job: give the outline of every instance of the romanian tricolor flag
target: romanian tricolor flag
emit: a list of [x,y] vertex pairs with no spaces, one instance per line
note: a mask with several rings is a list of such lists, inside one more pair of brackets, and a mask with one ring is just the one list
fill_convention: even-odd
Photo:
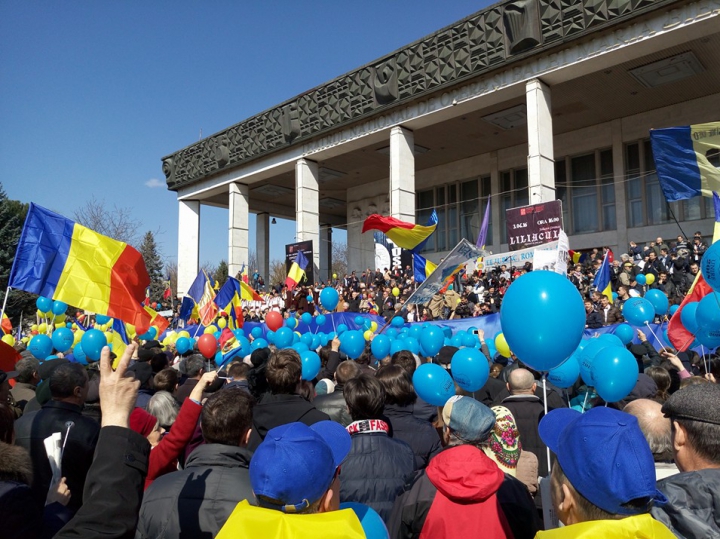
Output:
[[593,285],[600,293],[608,298],[610,303],[613,303],[613,300],[611,284],[611,275],[609,263],[609,257],[607,253],[600,267],[600,268],[594,278]]
[[145,306],[144,309],[148,314],[150,316],[151,320],[150,326],[157,328],[157,338],[169,327],[169,323],[167,319],[163,316],[159,315],[156,311],[149,306]]
[[10,334],[12,331],[12,325],[11,321],[5,313],[3,313],[2,316],[2,320],[0,326],[4,334]]
[[433,211],[434,219],[431,215],[430,224],[424,226],[398,220],[392,217],[385,217],[378,214],[373,214],[368,217],[363,224],[362,233],[371,230],[377,230],[382,232],[399,247],[404,249],[420,251],[422,247],[427,240],[435,231],[437,227],[437,216],[435,211]]
[[[707,283],[702,275],[701,271],[699,271],[692,285],[680,306],[675,313],[670,319],[667,330],[668,338],[673,346],[679,351],[685,351],[692,345],[695,340],[695,336],[682,325],[681,312],[688,303],[697,302],[707,295],[713,292],[711,286]],[[715,215],[715,224],[713,238],[713,243],[720,240],[720,197],[713,191],[713,196]]]
[[568,252],[571,259],[574,264],[582,263],[586,260],[587,256],[587,254],[571,250],[568,251]]
[[289,271],[286,280],[286,285],[291,292],[305,277],[305,269],[309,263],[308,260],[302,251],[298,251],[296,258]]
[[651,130],[650,137],[659,183],[668,202],[686,199],[701,195],[710,197],[714,191],[720,191],[720,170],[713,165],[708,158],[711,153],[717,153],[720,149],[720,122]]
[[127,244],[102,235],[46,209],[31,203],[17,249],[9,281],[10,287],[52,298],[83,309],[120,319],[146,331],[150,324],[150,318],[141,305],[150,281],[143,259],[139,252]]
[[416,283],[421,283],[434,271],[437,266],[420,255],[413,253],[413,257],[414,277]]
[[214,299],[214,303],[223,311],[229,314],[230,319],[236,328],[243,326],[237,322],[237,312],[235,308],[242,305],[241,300],[254,301],[262,301],[262,297],[246,283],[238,280],[230,276],[225,283],[220,289]]
[[217,307],[213,301],[215,294],[214,290],[209,278],[205,272],[201,270],[183,299],[181,307],[180,317],[186,320],[190,317],[198,318],[204,326],[210,325],[217,314]]

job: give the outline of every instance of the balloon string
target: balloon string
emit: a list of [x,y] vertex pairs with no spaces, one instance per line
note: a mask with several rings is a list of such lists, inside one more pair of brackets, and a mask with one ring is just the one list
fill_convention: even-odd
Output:
[[[548,413],[547,394],[546,377],[546,373],[543,373],[542,380],[543,384],[544,406],[544,412],[546,416]],[[549,447],[546,447],[547,467],[549,473],[551,466],[551,458],[550,451]]]
[[701,345],[701,349],[705,371],[707,374],[709,372],[708,367],[708,365],[705,354],[704,347],[705,346]]
[[586,404],[588,399],[589,391],[586,391],[586,392],[582,408],[582,413],[585,413],[586,409]]
[[653,331],[649,324],[649,322],[646,322],[646,325],[653,336],[660,345],[663,350],[663,351],[667,351],[667,350],[660,339],[657,336]]

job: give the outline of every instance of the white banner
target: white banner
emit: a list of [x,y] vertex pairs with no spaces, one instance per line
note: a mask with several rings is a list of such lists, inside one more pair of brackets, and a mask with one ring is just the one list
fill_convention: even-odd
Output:
[[541,270],[552,271],[563,275],[567,275],[567,261],[569,246],[568,238],[564,231],[560,229],[559,234],[559,238],[557,242],[557,248],[553,250],[544,250],[540,248],[535,248],[533,257],[533,270]]
[[430,275],[415,291],[406,302],[406,304],[425,304],[460,272],[470,260],[474,260],[488,255],[488,251],[477,248],[465,239],[462,239],[454,249],[448,254]]
[[509,268],[512,266],[519,267],[524,266],[525,262],[533,262],[536,251],[554,251],[558,249],[558,241],[554,241],[534,248],[523,249],[510,252],[493,255],[487,255],[483,261],[483,270],[488,270],[505,265]]

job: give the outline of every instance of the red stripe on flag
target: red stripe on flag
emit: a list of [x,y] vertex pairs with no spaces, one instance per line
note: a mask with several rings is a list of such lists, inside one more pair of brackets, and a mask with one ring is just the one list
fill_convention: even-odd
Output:
[[140,253],[130,246],[126,246],[122,253],[112,268],[111,277],[109,303],[107,315],[133,325],[137,328],[138,333],[144,333],[149,328],[151,320],[149,315],[143,308],[141,304],[145,296],[145,290],[151,283],[144,262]]
[[681,318],[681,312],[688,303],[700,301],[704,297],[713,291],[702,275],[700,275],[692,290],[683,300],[679,308],[671,318],[668,325],[668,337],[672,345],[679,351],[686,351],[692,344],[696,337],[686,329],[682,323]]
[[399,228],[409,230],[415,229],[417,225],[412,223],[404,222],[392,217],[384,217],[378,214],[371,214],[364,222],[362,230],[362,233],[372,229],[378,230],[385,233],[395,228]]

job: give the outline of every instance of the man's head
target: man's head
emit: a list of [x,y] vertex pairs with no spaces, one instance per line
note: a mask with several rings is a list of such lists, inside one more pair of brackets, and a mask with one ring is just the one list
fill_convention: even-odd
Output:
[[40,363],[36,358],[23,358],[16,363],[14,369],[17,373],[16,382],[25,383],[36,385],[40,382],[40,377],[38,372]]
[[561,521],[567,525],[591,520],[616,519],[649,512],[654,501],[665,501],[664,496],[656,490],[654,462],[651,452],[634,416],[608,407],[597,407],[583,414],[571,409],[555,409],[540,420],[539,431],[542,441],[558,456],[551,475],[551,488],[553,505]]
[[490,408],[470,397],[456,395],[450,398],[443,408],[442,414],[444,425],[443,435],[445,443],[450,446],[466,444],[479,446],[488,439],[496,422],[496,416]]
[[83,405],[87,397],[88,387],[88,376],[86,371],[80,364],[74,363],[69,363],[58,366],[53,372],[49,380],[49,388],[53,400],[67,402],[81,406]]
[[659,245],[663,243],[663,241],[662,237],[658,236],[656,239],[656,244]]
[[289,513],[310,513],[325,512],[339,509],[339,480],[341,463],[350,451],[351,443],[350,434],[339,424],[332,421],[322,421],[309,426],[299,423],[291,423],[271,429],[255,452],[250,463],[249,471],[251,484],[260,506]]
[[625,406],[623,411],[636,417],[640,428],[651,450],[655,462],[671,462],[673,458],[671,432],[671,423],[669,419],[664,416],[661,410],[662,405],[656,401],[642,398],[632,401]]
[[536,384],[534,376],[529,370],[522,368],[518,368],[511,371],[508,377],[507,387],[511,395],[526,394],[533,394],[536,388]]
[[302,369],[300,357],[298,353],[292,349],[287,348],[278,350],[272,353],[268,362],[266,372],[266,376],[269,388],[273,394],[294,394],[301,379]]
[[204,372],[205,364],[205,360],[203,356],[199,354],[194,354],[185,359],[185,371],[188,378],[192,378],[199,379]]
[[400,366],[412,377],[417,367],[417,363],[411,351],[405,350],[401,350],[392,355],[391,364]]
[[381,383],[385,391],[386,399],[386,404],[390,404],[402,406],[410,405],[416,402],[417,398],[412,382],[412,379],[408,373],[398,365],[389,365],[379,370],[376,375],[376,379]]
[[587,313],[589,313],[593,311],[594,307],[593,303],[591,300],[587,299],[585,301],[584,299],[584,304],[586,312]]
[[676,392],[668,399],[662,407],[662,413],[672,421],[672,439],[675,462],[682,472],[720,467],[720,403],[720,384],[707,384],[691,385]]
[[607,308],[609,305],[609,299],[607,296],[603,295],[600,299],[600,304],[603,309]]
[[247,375],[250,369],[250,366],[242,362],[236,362],[231,364],[228,370],[228,376],[234,381],[245,380],[247,379]]
[[374,376],[366,375],[361,375],[348,381],[345,385],[343,391],[344,397],[347,404],[350,415],[353,421],[369,419],[379,419],[382,415],[385,403],[385,392],[383,386]]
[[697,262],[692,262],[689,267],[690,271],[691,274],[695,275],[697,274],[699,270],[699,266]]
[[239,390],[221,390],[210,396],[204,404],[201,416],[201,426],[203,437],[206,443],[211,443],[242,447],[246,445],[249,439],[252,422],[252,415],[254,400],[247,392]]
[[628,294],[627,286],[626,288],[624,285],[620,285],[621,286],[618,286],[617,294],[618,292],[618,297],[623,298],[625,298]]
[[337,368],[334,376],[336,381],[339,386],[344,386],[350,380],[360,375],[360,368],[355,361],[342,361]]

